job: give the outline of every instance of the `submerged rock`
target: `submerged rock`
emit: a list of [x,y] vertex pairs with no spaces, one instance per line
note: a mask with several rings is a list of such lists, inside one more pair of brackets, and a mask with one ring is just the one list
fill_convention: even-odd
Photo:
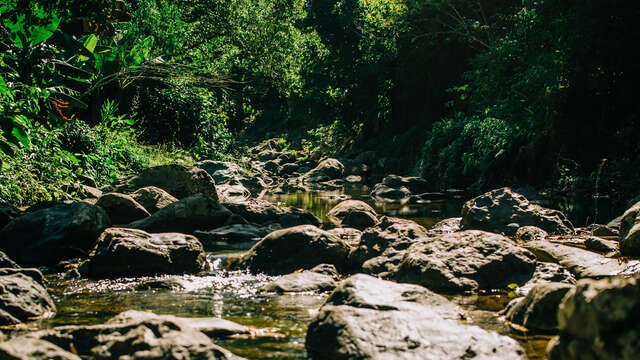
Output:
[[160,316],[149,313],[130,311],[119,315],[105,324],[88,326],[66,326],[29,333],[14,339],[21,342],[31,339],[46,341],[60,348],[71,351],[83,358],[98,359],[160,359],[175,360],[196,359],[219,360],[242,360],[230,352],[214,344],[210,338],[198,328],[199,319],[192,320],[170,316]]
[[613,359],[631,360],[640,358],[640,324],[637,320],[637,316],[640,312],[640,283],[637,277],[626,279],[618,277],[599,280],[580,280],[575,288],[566,295],[559,309],[558,320],[560,335],[549,344],[549,360],[564,360]]
[[201,194],[214,200],[218,199],[214,180],[206,171],[196,167],[189,168],[181,165],[163,165],[152,167],[145,170],[135,177],[127,179],[115,187],[115,192],[130,193],[144,187],[153,186],[160,188],[164,190],[176,198],[181,199],[197,194]]
[[474,358],[484,358],[525,359],[524,351],[513,339],[457,322],[462,315],[462,310],[443,297],[419,286],[407,284],[399,284],[374,278],[363,274],[357,274],[343,281],[329,297],[309,326],[306,338],[306,349],[312,360],[373,359],[436,359],[440,360]]
[[188,197],[164,207],[149,217],[131,223],[126,227],[130,228],[143,230],[149,232],[169,232],[192,233],[196,230],[207,230],[217,228],[228,224],[231,219],[233,214],[216,200],[206,196],[199,194]]
[[292,207],[279,207],[265,200],[250,199],[245,201],[235,202],[228,202],[224,204],[229,210],[245,219],[249,222],[264,225],[277,223],[285,227],[290,227],[299,225],[308,224],[316,226],[320,226],[320,220],[308,211]]
[[29,213],[14,219],[0,231],[0,250],[5,252],[11,258],[21,265],[53,265],[62,260],[77,257],[85,257],[102,231],[111,225],[109,217],[105,211],[100,207],[82,202],[67,204],[60,204],[47,208]]
[[11,325],[34,320],[40,317],[51,315],[57,310],[54,303],[43,284],[37,281],[32,277],[22,273],[17,272],[13,274],[0,275],[0,325]]
[[374,209],[363,201],[355,200],[346,200],[333,207],[326,215],[329,220],[339,227],[348,227],[363,230],[369,227],[375,226],[378,223],[377,214]]
[[532,288],[524,298],[516,299],[510,303],[506,312],[506,319],[511,322],[525,327],[529,329],[546,332],[552,332],[557,331],[558,327],[557,319],[558,309],[563,298],[568,291],[574,287],[569,284],[548,282],[550,283],[541,283],[532,287]]
[[144,187],[137,190],[131,194],[131,197],[146,209],[150,214],[154,214],[161,209],[179,200],[160,188],[153,186],[147,186],[149,187]]
[[109,228],[103,233],[98,240],[90,256],[89,271],[90,276],[99,278],[108,277],[133,277],[162,274],[172,274],[195,273],[202,271],[206,264],[205,254],[201,243],[193,236],[175,233],[150,234],[141,230],[121,228]]
[[375,185],[371,193],[371,196],[380,201],[387,202],[399,202],[405,199],[407,199],[411,196],[411,192],[407,187],[392,188],[386,185],[380,183]]
[[514,235],[518,228],[525,226],[536,226],[552,234],[570,234],[573,230],[573,226],[561,212],[532,204],[522,195],[514,192],[508,188],[502,188],[488,192],[469,201],[462,206],[462,222],[464,229],[474,229],[510,235]]
[[233,249],[240,250],[248,250],[262,238],[273,230],[278,230],[273,227],[260,226],[252,224],[235,224],[218,228],[208,231],[195,231],[194,234],[202,243],[205,251],[210,251],[229,250]]
[[251,248],[238,262],[238,267],[246,268],[255,273],[261,272],[272,275],[286,274],[301,269],[310,269],[317,265],[325,263],[334,265],[339,269],[343,268],[349,249],[346,242],[331,234],[312,225],[302,225],[284,229],[272,232]]
[[101,196],[97,201],[95,205],[102,207],[108,214],[113,224],[126,224],[150,216],[149,212],[140,204],[129,195],[116,193],[108,193]]
[[509,239],[501,235],[475,230],[471,230],[443,235],[415,243],[408,248],[397,269],[390,277],[401,282],[408,282],[422,285],[434,291],[450,293],[458,293],[483,289],[500,289],[512,283],[523,283],[530,279],[535,270],[535,256],[525,249],[517,246]]

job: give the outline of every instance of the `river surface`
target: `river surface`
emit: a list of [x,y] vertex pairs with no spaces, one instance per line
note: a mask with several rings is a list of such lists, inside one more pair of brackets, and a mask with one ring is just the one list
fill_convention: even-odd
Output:
[[[307,325],[328,295],[300,294],[270,295],[256,293],[259,287],[271,281],[272,277],[222,269],[227,257],[241,256],[238,252],[228,253],[208,253],[208,259],[214,271],[196,276],[190,275],[176,277],[185,290],[136,290],[136,285],[146,280],[160,279],[164,277],[92,281],[84,279],[76,280],[63,280],[54,276],[49,277],[49,287],[58,309],[56,316],[30,325],[35,328],[47,328],[60,325],[99,324],[123,311],[134,309],[152,311],[158,314],[170,314],[186,317],[221,317],[254,328],[253,334],[214,341],[238,355],[254,360],[265,359],[307,359],[304,345]],[[463,201],[462,197],[413,205],[383,204],[373,202],[367,195],[369,191],[367,187],[348,184],[341,190],[316,192],[311,191],[265,196],[266,200],[279,204],[308,209],[327,224],[326,213],[346,196],[366,201],[374,207],[379,214],[408,218],[428,227],[445,218],[458,216]],[[511,299],[506,290],[476,295],[454,296],[450,298],[469,312],[472,323],[487,329],[511,336],[522,344],[530,359],[545,359],[545,349],[550,338],[546,336],[516,332],[508,327],[495,313],[504,307]]]

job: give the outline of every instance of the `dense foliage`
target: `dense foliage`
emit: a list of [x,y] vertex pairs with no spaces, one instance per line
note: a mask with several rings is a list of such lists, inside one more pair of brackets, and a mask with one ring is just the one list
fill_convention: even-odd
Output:
[[[520,1],[498,0],[203,0],[105,0],[71,1],[4,0],[1,6],[0,48],[1,138],[3,173],[0,183],[3,198],[19,204],[52,197],[79,174],[91,175],[104,184],[159,159],[144,146],[160,146],[165,151],[185,150],[195,159],[228,157],[240,151],[238,139],[284,135],[302,141],[306,149],[355,154],[364,150],[376,150],[390,172],[415,172],[427,177],[435,188],[452,186],[484,188],[502,185],[529,185],[587,194],[598,192],[628,196],[636,191],[640,157],[634,135],[638,133],[638,103],[634,98],[634,85],[638,83],[639,66],[628,50],[640,39],[638,27],[632,25],[640,10],[631,0],[566,0]],[[50,184],[26,194],[21,183]]]

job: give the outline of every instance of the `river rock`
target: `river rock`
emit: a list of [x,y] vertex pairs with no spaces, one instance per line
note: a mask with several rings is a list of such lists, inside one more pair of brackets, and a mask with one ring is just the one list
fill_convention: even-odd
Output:
[[524,243],[531,241],[540,240],[544,240],[548,237],[548,233],[542,229],[534,226],[524,226],[519,228],[516,232],[514,236],[517,242]]
[[411,193],[416,194],[424,193],[429,190],[429,186],[428,182],[424,179],[419,177],[404,177],[392,174],[383,177],[382,184],[383,184],[391,188],[399,188],[404,187],[408,189]]
[[377,214],[374,209],[363,201],[355,200],[346,200],[333,207],[326,215],[329,220],[339,227],[349,227],[361,230],[374,226],[378,223]]
[[624,212],[620,219],[619,231],[620,239],[624,239],[635,224],[636,224],[636,220],[640,211],[640,202],[637,202],[632,206]]
[[375,185],[371,193],[371,196],[380,201],[387,202],[399,202],[405,199],[407,199],[411,196],[411,192],[407,187],[392,188],[386,185],[380,183]]
[[278,228],[272,227],[261,226],[254,224],[234,224],[207,231],[195,231],[194,234],[202,243],[205,251],[236,250],[248,250],[256,243],[270,232]]
[[113,224],[126,224],[150,216],[149,212],[129,195],[116,193],[108,193],[103,195],[97,200],[96,204],[104,209],[109,216]]
[[154,186],[162,189],[178,199],[182,199],[197,194],[201,194],[214,200],[218,199],[214,180],[206,171],[197,167],[190,167],[175,165],[164,165],[148,168],[135,177],[127,179],[123,181],[115,187],[115,192],[126,193],[131,193],[138,189],[149,186]]
[[435,235],[439,235],[443,234],[456,232],[461,230],[461,218],[457,217],[458,218],[450,218],[442,220],[437,223],[429,229],[429,233]]
[[277,174],[281,176],[284,176],[293,174],[299,171],[300,165],[295,163],[285,163],[280,166],[277,170]]
[[591,233],[592,235],[597,236],[614,237],[618,237],[619,235],[619,230],[609,226],[601,224],[592,224],[587,227],[587,228]]
[[56,308],[45,287],[30,276],[19,273],[0,276],[0,325],[11,325],[33,320],[36,318],[49,315],[55,312]]
[[175,233],[150,234],[140,230],[121,228],[111,228],[104,231],[98,240],[90,255],[89,275],[93,277],[102,278],[151,276],[161,274],[171,274],[198,273],[204,269],[206,262],[205,254],[201,243],[193,236]]
[[475,229],[510,235],[514,235],[518,228],[525,226],[536,226],[552,234],[568,234],[573,232],[573,226],[561,212],[532,204],[522,195],[514,192],[508,188],[502,188],[488,192],[473,199],[464,204],[462,210],[462,222],[464,229]]
[[595,236],[587,236],[585,240],[585,245],[588,250],[593,251],[606,253],[610,253],[618,250],[619,242],[610,240],[606,240],[602,238]]
[[626,233],[621,239],[620,244],[620,250],[621,254],[629,256],[640,256],[640,212],[635,220],[635,223]]
[[152,215],[143,219],[128,224],[127,227],[156,233],[163,232],[177,232],[190,234],[197,230],[207,230],[217,228],[226,225],[233,221],[239,222],[241,220],[234,220],[233,214],[215,199],[199,194],[188,197],[164,207]]
[[326,231],[338,237],[344,241],[350,246],[354,248],[358,246],[361,240],[362,231],[352,228],[334,228]]
[[523,285],[515,289],[516,294],[520,296],[526,296],[533,287],[540,284],[549,283],[563,283],[571,285],[575,284],[576,280],[573,274],[561,266],[555,263],[543,262],[537,262],[535,271],[530,280]]
[[0,231],[0,250],[21,265],[53,265],[62,260],[77,257],[85,257],[102,231],[111,225],[109,217],[101,207],[82,202],[67,204],[59,204],[52,207],[32,212],[14,219]]
[[277,151],[271,150],[264,150],[257,154],[258,161],[259,160],[265,162],[275,160],[281,155],[281,153]]
[[187,318],[170,315],[157,315],[151,312],[143,311],[130,310],[119,314],[108,321],[108,324],[125,324],[135,322],[142,322],[152,320],[166,320],[170,322],[178,324],[183,328],[190,328],[199,331],[212,338],[225,338],[231,335],[246,334],[250,334],[250,328],[225,319],[213,317],[207,317],[201,318],[191,317]]
[[320,220],[308,211],[292,207],[279,207],[265,200],[250,199],[245,201],[233,202],[228,202],[224,203],[229,210],[245,219],[249,222],[264,225],[278,223],[284,227],[288,227],[306,224],[310,224],[316,226],[320,226]]
[[160,188],[153,186],[147,186],[149,187],[144,187],[137,190],[131,194],[131,197],[146,209],[150,214],[154,214],[159,210],[179,200]]
[[311,271],[303,271],[300,272],[284,275],[269,283],[263,286],[258,290],[261,292],[289,293],[298,292],[314,292],[319,293],[331,291],[336,287],[336,282],[332,276]]
[[397,218],[387,217],[382,217],[380,223],[376,227],[370,228],[363,232],[360,242],[357,247],[352,250],[349,255],[349,263],[354,271],[363,271],[368,274],[372,274],[381,276],[385,276],[389,273],[394,271],[402,259],[407,248],[418,240],[427,238],[431,235],[425,228],[412,221]]
[[344,166],[341,162],[337,160],[332,158],[328,158],[320,162],[316,167],[309,171],[303,176],[304,182],[314,183],[315,182],[323,182],[331,180],[338,179],[342,178],[344,174]]
[[251,248],[239,261],[238,266],[242,268],[246,268],[255,273],[261,272],[272,275],[277,275],[290,273],[300,269],[310,269],[317,265],[324,263],[334,265],[339,269],[343,268],[349,249],[346,242],[331,234],[312,225],[301,225],[272,232]]
[[33,332],[21,336],[15,339],[33,339],[47,341],[63,349],[68,349],[78,354],[81,358],[96,359],[128,359],[132,360],[153,359],[181,360],[188,359],[227,360],[238,360],[243,359],[214,344],[210,338],[202,332],[189,325],[189,321],[182,321],[178,318],[167,316],[127,315],[125,319],[115,318],[105,324],[86,326],[65,326]]
[[252,196],[257,196],[264,191],[267,187],[265,180],[259,177],[255,176],[239,176],[236,180],[251,192]]
[[4,252],[0,251],[0,268],[20,268],[20,266],[7,256]]
[[374,278],[363,274],[357,274],[343,281],[330,296],[309,325],[306,340],[306,348],[311,359],[316,360],[369,359],[402,359],[413,360],[436,359],[440,360],[473,358],[484,359],[526,359],[524,351],[513,339],[483,330],[478,327],[463,324],[458,322],[462,315],[462,310],[443,297],[419,286],[407,284],[399,284]]
[[552,243],[547,241],[530,241],[523,246],[534,253],[540,261],[553,262],[561,265],[570,271],[578,278],[599,278],[634,272],[632,269],[636,268],[640,264],[637,260],[627,261],[620,261],[616,259],[608,258],[602,255],[586,250],[566,245]]
[[552,332],[557,331],[558,327],[557,318],[558,308],[564,296],[574,286],[566,283],[541,283],[533,287],[524,298],[514,300],[514,302],[510,303],[506,312],[506,319],[513,323],[523,326],[528,329],[544,332]]
[[434,291],[449,293],[458,293],[483,289],[498,289],[503,288],[512,283],[523,283],[530,279],[535,270],[535,258],[532,253],[516,245],[506,237],[496,234],[474,230],[469,230],[444,235],[418,242],[409,247],[397,269],[391,276],[396,281],[420,284]]
[[0,276],[8,276],[17,274],[21,274],[31,278],[36,282],[42,286],[46,288],[47,282],[42,273],[39,269],[35,268],[0,268]]
[[217,161],[209,160],[205,160],[199,162],[193,165],[204,170],[213,178],[216,184],[223,184],[228,183],[233,180],[237,179],[243,171],[240,168],[237,164],[230,162]]
[[637,277],[631,278],[624,278],[617,277],[598,280],[580,280],[575,288],[566,295],[559,309],[558,320],[560,335],[549,344],[549,360],[567,360],[608,359],[631,360],[640,358],[640,324],[636,318],[640,311],[640,283]]
[[42,340],[24,337],[20,337],[3,342],[0,342],[0,358],[7,360],[81,360],[81,358],[71,352],[66,351],[59,347],[52,344],[52,343]]

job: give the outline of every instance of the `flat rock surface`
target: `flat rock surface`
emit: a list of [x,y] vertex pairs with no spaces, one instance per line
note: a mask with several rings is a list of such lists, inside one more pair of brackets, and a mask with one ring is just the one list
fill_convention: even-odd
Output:
[[636,260],[626,261],[621,262],[617,259],[608,258],[602,255],[586,250],[565,245],[557,244],[546,241],[532,241],[523,245],[529,250],[534,253],[539,260],[557,263],[568,269],[578,278],[598,278],[633,272],[640,270],[640,262]]

